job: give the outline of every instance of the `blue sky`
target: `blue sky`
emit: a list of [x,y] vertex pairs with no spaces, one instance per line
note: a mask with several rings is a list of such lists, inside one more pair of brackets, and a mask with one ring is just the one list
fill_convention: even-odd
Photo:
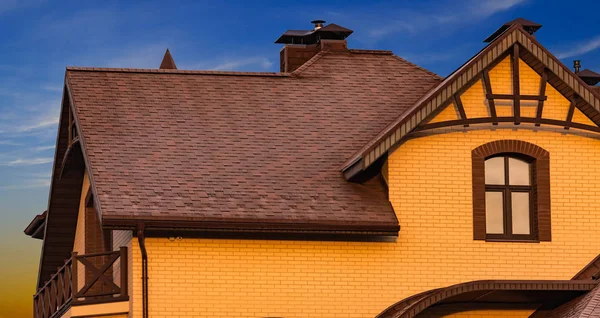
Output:
[[[581,59],[584,67],[600,72],[600,31],[597,22],[600,5],[597,1],[496,0],[430,1],[236,1],[162,1],[138,3],[131,1],[76,1],[0,0],[0,79],[0,253],[3,265],[0,271],[0,280],[5,282],[11,277],[23,277],[25,291],[14,297],[29,297],[33,290],[40,244],[21,233],[31,219],[46,208],[65,65],[157,68],[166,48],[170,48],[179,69],[198,69],[264,71],[278,71],[279,46],[272,43],[286,29],[309,29],[311,20],[319,18],[356,30],[348,40],[351,48],[392,50],[398,55],[444,76],[452,71],[483,47],[483,40],[505,22],[520,16],[545,25],[536,35],[539,41],[571,67],[573,59]],[[6,315],[0,305],[0,317]]]

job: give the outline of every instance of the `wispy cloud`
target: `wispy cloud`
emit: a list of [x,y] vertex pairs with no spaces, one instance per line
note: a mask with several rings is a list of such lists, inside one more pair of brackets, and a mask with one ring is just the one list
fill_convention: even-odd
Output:
[[50,186],[50,180],[49,178],[47,179],[36,179],[30,180],[24,183],[7,185],[5,186],[0,186],[0,190],[19,190],[37,188]]
[[0,163],[0,165],[7,166],[27,166],[43,164],[53,162],[53,158],[49,157],[45,157],[47,158],[37,158],[17,159],[10,161],[2,163]]
[[1,1],[0,2],[0,14],[2,14],[15,10],[28,7],[35,6],[39,5],[47,1],[43,0],[3,0]]
[[460,55],[464,52],[468,50],[472,50],[476,46],[471,43],[467,43],[467,44],[455,46],[446,50],[431,52],[421,52],[417,54],[413,53],[408,53],[400,52],[402,57],[414,63],[428,63],[443,62],[451,60]]
[[556,52],[556,57],[560,59],[576,56],[582,55],[593,51],[600,48],[600,36],[596,36],[596,37],[580,43],[569,46],[571,48]]
[[58,115],[53,114],[49,114],[49,115],[40,118],[36,121],[32,123],[19,126],[16,128],[15,132],[27,132],[35,130],[44,128],[53,127],[57,125],[59,120]]
[[63,90],[63,86],[61,85],[59,85],[47,83],[48,84],[42,84],[40,88],[46,91],[53,92],[62,92]]
[[478,5],[474,6],[472,12],[477,15],[481,18],[484,18],[495,14],[504,11],[508,10],[514,7],[522,4],[528,0],[504,0],[500,1],[496,0],[487,0],[483,1],[477,2]]
[[4,117],[0,116],[0,134],[10,134],[15,135],[33,132],[51,128],[53,129],[57,126],[59,119],[60,99],[50,102],[41,102],[32,106],[20,107],[14,107],[20,111],[14,114],[6,113]]
[[54,149],[56,147],[53,145],[49,145],[47,146],[41,146],[35,147],[34,146],[33,151],[37,152],[41,152],[42,151]]
[[[451,5],[451,8],[444,8],[441,5],[439,10],[423,14],[404,9],[400,9],[401,13],[397,14],[395,18],[382,20],[380,16],[377,22],[369,24],[377,26],[368,30],[368,34],[372,40],[377,40],[389,35],[402,32],[414,35],[441,26],[450,26],[454,27],[464,25],[468,23],[476,23],[495,14],[512,9],[527,2],[529,0],[507,0],[503,1],[493,0],[484,0],[480,1],[470,0]],[[370,17],[373,20],[377,18]]]
[[273,64],[271,61],[264,57],[251,57],[249,58],[244,58],[233,60],[227,60],[211,68],[211,70],[236,70],[244,67],[253,66],[257,66],[263,69],[269,69]]
[[168,45],[165,43],[154,43],[145,45],[128,48],[124,50],[119,50],[116,55],[116,57],[111,58],[106,62],[106,66],[110,67],[125,68],[158,68]]
[[9,140],[0,140],[0,145],[13,146],[18,146],[22,144]]

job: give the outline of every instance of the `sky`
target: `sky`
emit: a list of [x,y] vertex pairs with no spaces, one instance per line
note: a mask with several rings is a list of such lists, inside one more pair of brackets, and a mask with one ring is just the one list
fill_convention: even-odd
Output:
[[0,317],[31,317],[31,301],[35,288],[41,243],[24,235],[23,230],[35,215],[46,209],[65,68],[71,66],[158,68],[165,50],[169,48],[179,69],[237,70],[244,71],[278,71],[280,46],[273,43],[286,29],[311,29],[310,20],[321,19],[344,26],[355,31],[347,40],[350,48],[392,50],[395,54],[443,76],[452,72],[484,46],[483,40],[504,23],[520,16],[544,25],[536,34],[537,39],[569,67],[574,59],[581,59],[583,67],[600,72],[600,27],[596,22],[600,7],[600,1],[509,0],[367,1],[170,1],[80,1],[0,0],[0,113],[0,287]]

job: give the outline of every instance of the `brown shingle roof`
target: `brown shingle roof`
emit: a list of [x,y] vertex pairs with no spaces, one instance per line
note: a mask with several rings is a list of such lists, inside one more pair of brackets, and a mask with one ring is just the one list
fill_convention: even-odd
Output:
[[358,149],[385,127],[390,116],[399,116],[431,87],[440,81],[439,77],[385,52],[322,52],[293,74],[120,69],[68,68],[66,78],[76,111],[77,119],[104,223],[108,225],[138,220],[194,222],[200,226],[226,228],[241,224],[245,227],[268,229],[340,230],[397,232],[398,223],[383,184],[375,178],[363,185],[347,182],[338,168]]
[[600,285],[585,294],[564,304],[544,315],[540,315],[540,317],[553,318],[583,318],[600,317]]

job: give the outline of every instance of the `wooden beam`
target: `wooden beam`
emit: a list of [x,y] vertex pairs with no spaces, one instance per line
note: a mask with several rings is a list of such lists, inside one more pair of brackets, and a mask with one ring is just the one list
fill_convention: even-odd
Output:
[[[475,118],[463,120],[456,120],[429,124],[416,128],[415,131],[421,131],[454,126],[481,124],[492,124],[500,122],[503,123],[509,123],[515,121],[514,115],[510,117],[499,117],[493,118],[489,117],[485,118]],[[591,132],[600,133],[600,127],[573,122],[569,122],[561,120],[547,119],[538,120],[540,124],[573,128]],[[537,118],[527,117],[521,117],[521,123],[530,123],[534,124],[538,122]]]
[[[492,95],[493,95],[493,93],[490,81],[489,74],[487,69],[484,69],[482,73],[482,79],[487,94]],[[495,103],[493,99],[488,99],[488,103],[490,112],[490,117],[493,119],[497,118],[496,108],[495,107]],[[492,123],[497,126],[497,121],[496,121]]]
[[575,108],[577,101],[577,95],[574,95],[570,100],[570,106],[567,115],[566,120],[566,124],[564,128],[564,129],[568,130],[570,127],[574,113]]
[[519,69],[519,45],[515,44],[513,47],[512,63],[513,67],[513,102],[515,122],[516,125],[520,124],[520,97],[519,99],[520,92]]
[[547,96],[533,95],[515,95],[517,96],[510,94],[486,94],[486,98],[489,99],[502,99],[511,100],[515,98],[519,99],[520,100],[532,100],[536,101],[543,100],[547,100]]
[[[459,113],[460,117],[460,119],[465,120],[467,119],[466,113],[464,109],[460,95],[456,94],[452,95],[453,103],[454,103]],[[464,127],[468,127],[470,125],[466,124],[465,123]]]
[[544,69],[541,76],[539,92],[539,98],[544,97],[544,99],[540,99],[538,103],[536,114],[536,118],[537,122],[535,124],[536,126],[540,126],[539,120],[540,122],[540,119],[541,121],[544,104],[545,99],[546,101],[546,88],[547,84],[548,74],[546,69]]

